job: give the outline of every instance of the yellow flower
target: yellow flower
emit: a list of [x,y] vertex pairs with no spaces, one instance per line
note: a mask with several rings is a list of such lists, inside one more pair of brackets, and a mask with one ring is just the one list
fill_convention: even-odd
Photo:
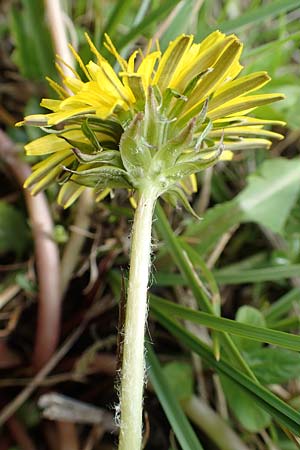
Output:
[[[263,120],[248,116],[256,107],[282,99],[282,94],[256,94],[270,79],[265,71],[239,77],[242,67],[239,62],[242,45],[235,35],[227,36],[217,30],[199,44],[193,43],[193,36],[181,35],[172,42],[163,54],[159,49],[143,54],[141,50],[135,51],[127,61],[120,56],[107,35],[105,46],[116,59],[121,71],[117,74],[107,60],[100,54],[87,36],[88,41],[97,61],[85,64],[73,49],[74,55],[85,77],[84,82],[75,70],[73,78],[62,75],[64,88],[49,79],[50,84],[60,96],[59,100],[43,99],[40,105],[52,111],[46,115],[27,116],[23,123],[44,127],[44,130],[52,133],[32,142],[25,147],[27,154],[52,154],[47,159],[33,167],[33,173],[26,182],[26,186],[33,186],[32,192],[37,193],[61,174],[63,184],[59,197],[60,203],[68,205],[78,197],[86,185],[92,185],[98,193],[112,187],[130,187],[137,189],[148,179],[155,179],[159,186],[159,195],[166,193],[178,182],[220,159],[230,151],[261,147],[268,148],[271,144],[270,138],[282,139],[280,134],[264,129],[265,125],[283,124],[282,122]],[[163,168],[166,180],[158,179],[158,174]],[[172,152],[172,146],[177,149],[173,158],[168,157]],[[131,153],[124,149],[133,146]]]

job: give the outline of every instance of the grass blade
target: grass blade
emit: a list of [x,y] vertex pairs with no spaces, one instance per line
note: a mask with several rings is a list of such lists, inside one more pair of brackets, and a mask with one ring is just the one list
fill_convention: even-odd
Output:
[[148,372],[150,380],[172,428],[183,450],[204,450],[193,430],[180,405],[169,386],[166,378],[161,368],[158,360],[151,348],[149,344],[146,347],[147,355],[146,353],[147,360]]
[[189,308],[152,296],[151,299],[151,305],[156,312],[158,310],[165,314],[190,321],[218,331],[226,332],[245,338],[260,342],[272,344],[284,348],[296,351],[300,351],[300,336],[262,327],[254,326],[228,319],[219,317],[199,311],[195,311]]
[[179,324],[157,310],[154,315],[166,329],[182,343],[192,351],[196,353],[211,367],[218,373],[225,376],[234,383],[238,387],[243,390],[249,395],[279,423],[293,433],[299,436],[300,432],[300,414],[257,382],[238,370],[225,360],[216,361],[212,351],[209,347],[196,337],[190,333]]
[[225,21],[218,24],[219,29],[224,32],[228,33],[235,32],[241,28],[253,24],[257,25],[260,23],[277,16],[288,11],[290,11],[299,7],[299,0],[275,0],[270,3],[262,5],[254,9],[249,11],[234,19]]
[[178,2],[178,0],[167,0],[163,2],[158,7],[151,12],[136,26],[129,30],[127,34],[117,43],[117,47],[120,52],[124,47],[141,34],[145,32],[148,27],[156,23],[167,15],[169,11],[171,11]]
[[284,279],[288,279],[299,275],[300,271],[300,267],[299,263],[294,265],[278,266],[274,267],[270,267],[255,269],[231,272],[228,268],[223,270],[214,271],[214,275],[218,283],[223,284],[233,284],[250,283],[254,283],[270,281],[278,281]]
[[300,288],[294,288],[271,305],[265,313],[265,317],[268,323],[271,323],[276,321],[286,313],[290,310],[294,302],[300,302]]
[[[176,264],[182,273],[196,300],[199,305],[206,312],[213,314],[215,313],[212,303],[204,290],[202,284],[186,256],[185,252],[181,247],[179,241],[174,234],[170,226],[162,208],[158,203],[156,209],[157,219],[156,226],[163,238],[166,245]],[[237,365],[241,370],[248,374],[251,378],[255,380],[255,376],[229,335],[225,333],[222,333],[222,345],[233,364]]]

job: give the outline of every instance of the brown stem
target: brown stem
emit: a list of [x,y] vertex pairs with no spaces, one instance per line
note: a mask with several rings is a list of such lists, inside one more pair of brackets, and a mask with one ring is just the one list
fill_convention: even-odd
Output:
[[75,424],[70,422],[58,421],[57,424],[58,431],[59,437],[59,444],[60,442],[59,450],[79,450],[79,442]]
[[7,421],[7,425],[9,429],[11,435],[16,443],[19,445],[22,450],[36,450],[36,448],[33,442],[29,436],[26,430],[26,429],[23,425],[17,418],[13,416]]
[[[75,68],[74,59],[69,49],[64,16],[65,14],[60,0],[44,0],[46,13],[54,47],[56,52],[69,66]],[[61,283],[62,295],[63,297],[68,287],[69,282],[80,257],[80,253],[85,241],[84,233],[80,233],[73,231],[65,247],[62,258],[61,269]],[[94,198],[91,191],[87,189],[81,196],[78,202],[74,224],[76,228],[85,231],[89,229],[91,219],[90,215],[94,202]],[[70,76],[71,72],[67,66],[63,65],[60,67],[66,76]]]
[[[53,233],[53,224],[46,197],[41,193],[33,197],[28,191],[24,191],[25,199],[29,215],[35,246],[36,265],[39,289],[39,297],[37,327],[33,357],[33,365],[37,370],[43,366],[49,359],[56,349],[60,332],[61,297],[60,286],[60,267],[58,247],[51,237]],[[30,167],[18,158],[18,153],[15,145],[4,132],[0,130],[0,157],[7,165],[21,186],[30,173]]]

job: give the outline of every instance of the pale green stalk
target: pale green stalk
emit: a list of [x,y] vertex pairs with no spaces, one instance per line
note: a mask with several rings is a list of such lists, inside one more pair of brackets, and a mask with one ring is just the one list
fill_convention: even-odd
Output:
[[157,196],[156,191],[151,187],[145,189],[141,192],[135,214],[132,233],[130,267],[126,308],[126,313],[123,348],[123,359],[121,377],[121,393],[120,404],[121,412],[119,450],[141,450],[142,442],[142,421],[143,393],[145,372],[144,341],[145,326],[148,306],[147,301],[147,294],[150,265],[152,220],[154,207]]

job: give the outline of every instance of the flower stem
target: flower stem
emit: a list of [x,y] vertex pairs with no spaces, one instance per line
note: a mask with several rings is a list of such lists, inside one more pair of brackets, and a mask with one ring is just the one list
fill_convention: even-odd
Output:
[[147,313],[147,293],[150,265],[152,220],[154,207],[157,196],[155,190],[151,189],[144,189],[141,193],[135,213],[132,234],[130,265],[124,336],[123,349],[123,357],[121,379],[121,397],[120,402],[121,412],[119,450],[141,450],[142,440],[142,420],[143,392],[145,371],[144,352],[144,336]]

